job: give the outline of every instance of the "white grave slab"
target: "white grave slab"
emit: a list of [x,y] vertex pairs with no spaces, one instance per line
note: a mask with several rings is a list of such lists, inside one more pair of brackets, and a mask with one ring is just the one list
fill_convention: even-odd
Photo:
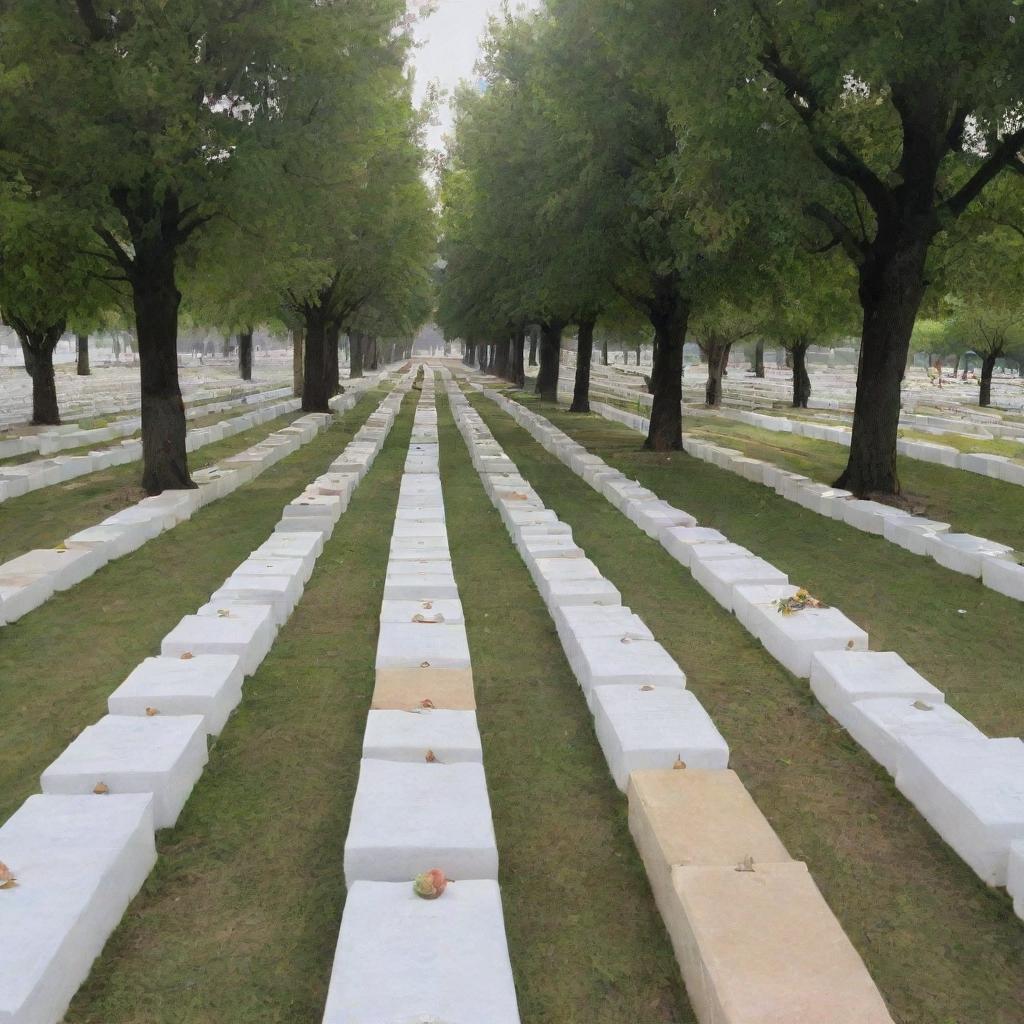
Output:
[[452,624],[424,621],[411,623],[381,623],[376,654],[376,669],[428,667],[440,669],[468,669],[470,665],[470,654],[465,626],[461,624]]
[[775,607],[763,613],[763,623],[758,635],[767,651],[793,674],[801,678],[809,678],[813,653],[822,650],[868,650],[868,634],[835,608],[807,608],[785,616]]
[[252,675],[271,648],[277,630],[271,606],[254,606],[266,608],[266,615],[261,618],[243,618],[234,614],[213,617],[194,615],[185,617],[164,638],[161,645],[161,655],[168,657],[190,657],[202,654],[238,655],[246,675]]
[[130,716],[108,715],[86,728],[41,775],[41,789],[46,794],[95,796],[96,786],[106,786],[110,794],[151,793],[154,798],[153,815],[156,828],[172,827],[207,762],[207,744],[203,718],[199,716]]
[[348,887],[358,880],[409,882],[420,872],[439,866],[450,877],[461,879],[497,878],[498,858],[483,767],[479,764],[406,763],[363,759],[345,849],[345,876]]
[[594,688],[611,685],[637,686],[652,685],[685,688],[686,678],[681,668],[658,641],[626,636],[622,637],[590,637],[578,641],[578,660],[575,666],[577,677],[590,703]]
[[700,560],[696,557],[692,558],[690,568],[694,579],[721,605],[728,611],[733,611],[733,594],[736,586],[767,585],[786,585],[789,577],[761,557],[747,557]]
[[441,764],[469,762],[482,763],[482,749],[475,711],[435,709],[416,709],[411,711],[397,710],[371,710],[368,715],[362,753],[363,759],[425,763],[430,754]]
[[988,559],[1011,560],[1013,556],[1013,548],[986,539],[967,534],[942,533],[932,536],[928,541],[927,552],[934,560],[945,567],[957,572],[980,579],[983,573],[983,564]]

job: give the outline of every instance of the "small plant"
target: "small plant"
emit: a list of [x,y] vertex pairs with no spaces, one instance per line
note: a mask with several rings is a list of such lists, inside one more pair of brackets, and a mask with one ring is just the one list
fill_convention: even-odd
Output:
[[828,607],[825,603],[814,597],[806,590],[801,587],[796,594],[789,598],[780,599],[774,602],[780,614],[788,616],[807,608],[824,608]]

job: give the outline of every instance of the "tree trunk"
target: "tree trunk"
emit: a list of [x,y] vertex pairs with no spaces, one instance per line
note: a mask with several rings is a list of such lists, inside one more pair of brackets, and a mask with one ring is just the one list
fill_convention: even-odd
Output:
[[[961,359],[961,354],[957,354],[954,369],[954,377],[956,377],[959,371],[959,367]],[[941,374],[941,368],[940,371]]]
[[589,392],[593,347],[595,320],[583,318],[579,323],[576,368],[573,399],[569,411],[579,413],[590,413]]
[[321,306],[307,308],[305,312],[304,377],[302,401],[302,412],[330,412],[329,400],[332,396],[328,362],[328,340],[329,324]]
[[174,246],[160,239],[154,240],[145,233],[146,224],[135,240],[135,255],[132,285],[141,381],[143,462],[142,487],[152,496],[169,489],[188,489],[196,486],[190,478],[186,448],[186,415],[179,384],[177,358],[178,313],[181,297],[176,285],[175,272],[176,251]]
[[295,397],[301,397],[303,393],[304,373],[304,330],[296,327],[292,331],[293,357],[293,393]]
[[91,375],[89,355],[89,338],[88,334],[76,334],[77,363],[76,368],[77,375],[82,376]]
[[653,396],[649,432],[644,447],[656,451],[682,450],[682,391],[683,353],[690,311],[690,302],[680,294],[679,282],[673,277],[659,279],[656,295],[649,312],[649,317],[655,332],[651,388]]
[[799,340],[793,344],[792,354],[793,358],[793,407],[807,409],[811,392],[811,385],[806,363],[806,355],[810,344],[810,340]]
[[608,342],[607,337],[604,337],[601,342],[602,360],[602,365],[607,366],[609,365],[609,361]]
[[764,352],[765,344],[763,339],[759,339],[755,345],[754,358],[754,372],[756,377],[761,379],[765,378]]
[[60,419],[53,367],[53,352],[64,331],[65,325],[64,321],[41,327],[6,312],[5,317],[16,333],[25,355],[26,367],[31,366],[33,413],[31,423],[35,425],[60,425]]
[[368,368],[371,372],[375,371],[379,368],[378,345],[376,336],[365,336],[366,352],[364,356],[364,362],[368,364]]
[[362,378],[364,372],[363,363],[364,335],[360,332],[349,332],[350,367],[349,378],[354,379]]
[[564,326],[563,322],[553,321],[541,325],[540,350],[540,363],[536,381],[535,393],[544,401],[557,402],[557,393],[559,376],[561,341],[562,331]]
[[873,252],[860,269],[859,293],[863,311],[862,336],[851,444],[847,467],[834,485],[851,491],[859,497],[871,494],[899,495],[900,487],[896,466],[901,384],[905,373],[914,322],[925,290],[924,268],[928,247],[928,239],[915,239],[909,242],[876,244]]
[[513,336],[511,344],[511,358],[510,379],[516,388],[521,389],[525,387],[524,348],[525,342],[525,331],[524,327],[518,327]]
[[495,343],[494,350],[494,373],[503,379],[507,379],[510,342],[508,338],[504,338]]
[[982,360],[980,387],[979,404],[982,407],[988,407],[991,402],[991,386],[992,378],[997,356],[995,355],[985,355]]
[[705,355],[708,365],[708,378],[706,386],[705,405],[710,408],[720,408],[722,397],[722,382],[731,349],[732,343],[711,333],[701,345],[701,348]]
[[531,368],[537,366],[537,357],[538,343],[540,336],[540,329],[539,325],[532,325],[530,329],[529,339],[530,343],[529,345],[528,364]]
[[340,344],[341,328],[339,324],[332,322],[327,325],[325,333],[325,372],[327,376],[327,385],[331,397],[340,394],[342,390],[340,380]]
[[253,349],[253,330],[249,328],[238,335],[238,357],[240,378],[244,381],[252,381]]
[[31,378],[34,377],[35,367],[35,355],[27,341],[19,335],[19,340],[23,353],[24,367],[25,371]]

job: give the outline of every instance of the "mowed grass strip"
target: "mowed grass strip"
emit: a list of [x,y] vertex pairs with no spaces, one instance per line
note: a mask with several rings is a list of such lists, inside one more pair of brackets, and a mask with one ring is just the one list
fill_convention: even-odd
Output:
[[[594,415],[581,416],[535,402],[534,397],[516,395],[615,467],[649,487],[662,498],[696,516],[702,526],[716,528],[789,574],[791,580],[845,613],[869,633],[872,650],[894,650],[947,695],[947,700],[990,736],[1008,736],[1024,734],[1024,691],[1021,687],[1021,651],[1024,646],[1024,605],[927,558],[796,505],[767,488],[682,453],[658,454],[642,451],[642,434]],[[1024,525],[1024,489],[1002,483],[1009,496],[1004,513]],[[998,483],[961,471],[946,470],[947,474],[959,474],[956,485],[968,490]],[[958,525],[966,532],[991,535],[970,521]]]
[[[938,521],[950,523],[954,532],[971,533],[1024,551],[1024,487],[963,470],[935,465],[907,457],[899,457],[898,470],[902,488],[916,511]],[[834,483],[845,467],[849,450],[834,443],[782,433],[774,433],[763,429],[721,419],[689,418],[684,421],[684,429],[699,438],[742,451],[747,456],[768,461],[826,484]],[[936,443],[949,443],[943,437],[928,437]],[[1024,446],[1017,445],[1020,454],[1024,453]]]
[[[0,564],[36,548],[57,547],[68,537],[145,498],[146,494],[140,485],[143,464],[137,461],[91,473],[75,479],[33,491],[0,504]],[[291,424],[302,413],[290,413],[233,436],[203,447],[189,454],[189,466],[192,471],[200,470],[258,443],[270,434]],[[352,412],[359,414],[369,399],[365,396]]]
[[[472,399],[499,441],[545,500],[573,529],[578,542],[683,667],[691,689],[708,710],[731,747],[731,763],[794,857],[805,861],[901,1024],[1020,1024],[1024,1016],[1024,934],[1004,894],[986,888],[894,788],[890,779],[817,704],[805,683],[790,675],[660,547],[485,398]],[[670,457],[672,468],[638,475],[663,497],[713,523],[743,544],[757,536],[775,541],[771,520],[757,502],[758,494],[729,489],[734,477],[683,455]],[[540,405],[537,409],[573,433],[597,454],[632,467],[665,458],[635,453],[636,438],[609,430],[593,417],[571,417]],[[910,602],[898,618],[907,632],[918,628]],[[878,572],[877,588],[892,585],[894,573],[867,566],[861,572]],[[753,521],[747,536],[735,536],[731,526],[748,515]],[[778,524],[780,544],[797,533]],[[837,580],[831,596],[846,609]],[[663,486],[670,477],[682,482],[676,490]]]
[[193,613],[248,554],[269,536],[284,506],[333,461],[383,397],[384,390],[366,394],[355,408],[317,438],[232,494],[199,510],[190,520],[146,543],[136,552],[107,564],[91,577],[67,591],[56,594],[36,611],[0,629],[0,698],[3,702],[3,724],[0,730],[0,821],[5,820],[27,796],[38,790],[38,776],[82,730],[106,712],[106,699],[143,658],[159,653],[161,639],[185,615]]
[[175,828],[158,834],[159,862],[66,1015],[67,1024],[290,1024],[321,1021],[344,901],[343,851],[358,774],[363,735],[373,684],[378,618],[399,481],[410,434],[413,403],[407,398],[389,439],[325,547],[303,597],[257,673],[245,683],[243,701],[212,748],[210,762]]
[[625,799],[614,786],[597,742],[583,695],[564,657],[552,621],[520,557],[486,495],[450,413],[446,396],[438,395],[441,468],[454,569],[466,615],[486,773],[498,844],[505,919],[523,1024],[689,1024],[693,1019],[673,956],[627,828]]

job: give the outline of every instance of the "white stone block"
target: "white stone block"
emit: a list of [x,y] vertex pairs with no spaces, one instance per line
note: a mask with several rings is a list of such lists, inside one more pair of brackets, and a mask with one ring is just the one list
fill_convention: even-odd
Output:
[[335,495],[316,495],[307,493],[296,499],[284,507],[283,518],[295,518],[299,519],[316,518],[330,518],[333,523],[337,523],[343,511],[343,503],[341,498]]
[[1024,839],[1011,844],[1008,864],[1007,883],[1008,894],[1013,898],[1014,910],[1017,916],[1024,919]]
[[285,533],[274,533],[253,552],[253,556],[300,558],[304,560],[312,571],[316,560],[323,551],[324,541],[322,534],[316,531],[306,533],[301,532]]
[[27,576],[5,575],[0,566],[0,621],[7,623],[15,621],[41,605],[54,594],[54,586],[52,577],[47,575]]
[[533,534],[524,536],[520,539],[517,546],[525,559],[553,558],[585,558],[585,552],[577,545],[570,534]]
[[763,559],[754,556],[746,557],[698,560],[696,555],[702,548],[697,548],[690,567],[693,577],[720,604],[729,611],[733,611],[733,593],[736,586],[765,585],[783,585],[788,583],[788,576]]
[[428,667],[439,669],[468,669],[470,665],[470,654],[465,626],[461,624],[452,624],[424,621],[411,623],[397,623],[381,622],[376,655],[376,669]]
[[927,555],[930,538],[938,534],[948,532],[950,528],[948,524],[917,516],[907,516],[905,517],[892,517],[885,520],[883,530],[885,539],[918,555]]
[[1024,602],[1024,566],[1015,560],[999,558],[984,558],[982,565],[982,580],[985,586],[1013,599]]
[[764,623],[766,613],[774,609],[778,601],[794,597],[800,588],[791,584],[756,584],[754,585],[737,585],[733,590],[733,611],[739,621],[751,634],[760,639],[760,631]]
[[458,589],[449,563],[433,561],[428,562],[400,561],[389,562],[386,574],[383,598],[391,600],[409,600],[418,601],[436,598],[447,599],[458,599]]
[[927,553],[939,564],[954,571],[979,579],[982,578],[984,559],[1012,560],[1013,556],[1013,548],[986,539],[967,534],[944,533],[935,535],[928,540]]
[[156,828],[172,827],[207,762],[206,734],[203,716],[130,716],[108,715],[86,728],[41,775],[41,788],[45,794],[90,796],[98,785],[105,785],[111,794],[150,793],[154,798],[153,815]]
[[243,676],[241,663],[235,655],[201,655],[190,659],[155,657],[145,659],[108,698],[108,710],[111,715],[148,716],[151,709],[162,715],[202,715],[206,733],[219,735],[231,713],[241,700]]
[[482,748],[475,712],[464,710],[431,709],[417,709],[413,711],[395,710],[370,710],[364,736],[362,756],[367,759],[408,762],[424,764],[430,754],[441,764],[472,762],[482,763]]
[[686,687],[686,678],[681,668],[658,641],[628,636],[618,637],[590,637],[577,641],[578,656],[573,666],[580,684],[590,703],[593,688],[610,685],[645,685],[672,686],[682,689]]
[[145,531],[147,540],[151,539],[175,525],[175,518],[173,514],[159,509],[143,509],[137,505],[118,512],[104,519],[100,525],[127,526],[136,527]]
[[27,577],[47,577],[54,590],[61,591],[69,589],[91,575],[106,562],[105,552],[91,548],[76,548],[72,549],[35,549],[0,566],[0,586],[17,579]]
[[716,530],[703,527],[678,527],[664,530],[660,536],[661,545],[678,561],[683,565],[689,567],[694,548],[699,545],[712,544],[728,544],[728,537]]
[[69,1004],[156,861],[152,796],[140,794],[104,797],[32,796],[0,828],[0,857],[16,877],[16,887],[0,892],[0,1020],[8,1024],[55,1024],[62,1019]]
[[988,885],[1006,885],[1009,850],[1013,842],[1024,838],[1024,745],[1019,738],[995,739],[951,739],[939,736],[907,736],[904,741],[896,777],[897,787],[941,836]]
[[767,651],[788,670],[800,678],[809,678],[812,657],[816,650],[868,650],[868,634],[835,608],[806,608],[785,616],[776,607],[762,612],[762,622],[758,635]]
[[895,518],[900,519],[910,517],[908,512],[877,502],[865,500],[852,499],[847,501],[842,505],[843,519],[847,524],[863,531],[882,536],[884,532],[886,520]]
[[904,741],[909,736],[927,735],[951,739],[983,739],[985,735],[968,720],[944,703],[931,703],[920,699],[912,701],[901,697],[871,699],[854,702],[847,707],[843,724],[852,737],[880,764],[891,774],[896,775]]
[[464,624],[464,615],[461,602],[457,599],[391,600],[387,599],[382,602],[380,617],[381,623],[429,623]]
[[497,882],[468,880],[450,883],[442,897],[428,902],[413,895],[411,883],[357,882],[348,892],[322,1024],[520,1024],[504,928],[500,894]]
[[276,634],[273,609],[269,606],[256,606],[265,608],[266,613],[263,617],[243,618],[238,614],[211,617],[196,615],[186,616],[164,638],[161,645],[161,655],[167,657],[194,656],[204,654],[222,654],[239,656],[245,675],[253,674],[270,649]]
[[998,479],[1003,465],[1010,460],[1006,456],[983,453],[961,453],[958,462],[959,468],[988,477]]
[[439,867],[450,877],[461,879],[497,878],[498,858],[483,767],[479,764],[408,763],[363,759],[345,847],[344,867],[347,886],[361,880],[405,882],[409,885],[416,874],[433,867]]
[[291,516],[281,520],[275,525],[274,530],[275,535],[281,534],[317,532],[324,541],[330,538],[334,530],[335,522],[330,516],[312,516],[306,517]]
[[908,665],[901,656],[893,652],[849,651],[845,650],[820,650],[812,656],[810,682],[811,690],[827,712],[847,728],[847,711],[850,705],[857,701],[887,698],[902,698],[909,702],[920,700],[932,705],[944,703],[944,694]]
[[300,591],[311,575],[312,567],[307,559],[297,557],[279,556],[262,556],[254,554],[239,564],[232,575],[239,576],[264,576],[285,577],[295,580]]
[[672,686],[602,686],[593,689],[591,702],[595,718],[595,731],[617,786],[625,792],[632,770],[671,769],[679,758],[690,768],[717,770],[728,768],[728,746],[703,707],[691,692]]

